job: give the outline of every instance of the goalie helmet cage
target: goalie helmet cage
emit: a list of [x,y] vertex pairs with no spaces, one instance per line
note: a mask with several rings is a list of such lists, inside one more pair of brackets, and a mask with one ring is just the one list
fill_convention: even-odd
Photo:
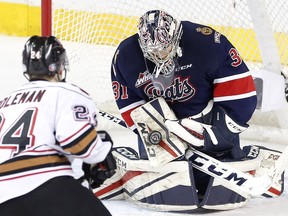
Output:
[[[125,0],[87,0],[83,1],[71,0],[42,0],[42,34],[46,36],[51,34],[59,38],[66,48],[70,63],[70,73],[67,80],[85,88],[94,99],[98,108],[111,113],[119,117],[110,82],[110,68],[113,55],[118,44],[124,39],[137,32],[137,23],[140,16],[148,10],[155,9],[164,10],[181,20],[188,20],[210,26],[225,35],[236,47],[252,72],[262,69],[274,72],[279,75],[281,72],[288,76],[288,1],[284,0],[221,0],[217,1],[211,0],[202,1],[194,0],[139,0],[135,1]],[[288,144],[288,126],[287,103],[282,109],[266,112],[257,110],[249,123],[251,127],[241,135],[245,138],[258,141],[264,141]],[[111,127],[107,120],[102,120],[102,127]]]

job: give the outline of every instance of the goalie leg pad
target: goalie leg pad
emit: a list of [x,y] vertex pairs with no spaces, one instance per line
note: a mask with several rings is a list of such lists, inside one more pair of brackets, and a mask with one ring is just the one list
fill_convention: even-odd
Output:
[[159,211],[179,212],[188,213],[199,207],[198,199],[194,183],[191,162],[183,161],[174,161],[163,166],[162,169],[157,172],[128,171],[123,178],[124,183],[123,186],[125,199],[144,208]]
[[137,153],[134,149],[127,147],[115,147],[117,148],[113,148],[112,153],[116,161],[117,169],[116,168],[116,173],[110,178],[105,181],[104,182],[100,187],[93,189],[94,194],[100,199],[107,200],[107,199],[112,200],[119,200],[124,199],[124,194],[123,185],[124,183],[122,178],[126,173],[129,170],[136,170],[140,169],[144,170],[150,168],[146,165],[150,165],[148,161],[146,160],[139,160],[139,157]]
[[[217,178],[211,177],[209,182],[204,196],[200,203],[201,207],[205,209],[216,210],[228,210],[235,209],[241,207],[246,204],[251,196],[245,196],[236,190],[232,190],[223,182]],[[231,166],[243,172],[249,172],[252,170],[259,169],[261,161],[261,157],[257,157],[259,153],[256,153],[254,148],[253,153],[255,157],[249,159],[251,160],[224,162]],[[218,195],[221,194],[221,196]]]
[[100,199],[103,200],[123,200],[124,198],[123,186],[122,177],[122,173],[118,170],[116,170],[116,173],[110,178],[105,181],[104,182],[100,187],[93,189],[93,193]]
[[204,197],[201,203],[200,202],[201,207],[205,209],[216,210],[230,210],[235,209],[241,207],[247,203],[248,199],[247,199],[235,192],[224,187],[219,179],[215,178],[211,178],[207,189]]
[[140,160],[134,149],[123,147],[116,147],[113,151],[117,166],[116,174],[110,179],[106,180],[102,186],[94,190],[94,193],[101,199],[125,199],[132,203],[151,210],[188,213],[199,207],[199,203],[195,187],[192,165],[192,162],[182,161],[173,161],[156,169],[148,160]]
[[[268,172],[271,167],[274,166],[281,154],[282,153],[276,150],[266,148],[262,146],[246,146],[242,149],[247,153],[247,157],[253,158],[254,157],[260,158],[261,162],[259,166],[252,174],[257,177],[262,175]],[[273,184],[271,186],[266,192],[261,195],[269,198],[273,197],[277,197],[281,195],[283,193],[284,189],[284,172],[279,176],[273,180]]]

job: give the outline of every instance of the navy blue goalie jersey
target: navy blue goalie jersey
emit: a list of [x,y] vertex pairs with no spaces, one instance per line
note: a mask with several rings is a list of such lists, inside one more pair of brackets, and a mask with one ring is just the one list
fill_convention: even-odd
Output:
[[209,101],[213,100],[214,105],[222,106],[229,114],[229,116],[239,123],[244,124],[250,119],[256,107],[257,100],[254,82],[248,68],[236,49],[225,36],[209,27],[182,20],[183,34],[180,43],[182,51],[182,56],[177,59],[179,65],[176,69],[175,76],[172,84],[163,91],[159,91],[153,84],[151,80],[151,71],[147,66],[147,60],[144,59],[143,54],[138,42],[138,34],[133,35],[121,42],[116,51],[112,62],[111,69],[112,86],[116,102],[122,116],[128,126],[133,130],[135,129],[134,123],[130,116],[131,111],[151,100],[157,97],[163,97],[179,119],[193,116],[201,112],[207,105]]

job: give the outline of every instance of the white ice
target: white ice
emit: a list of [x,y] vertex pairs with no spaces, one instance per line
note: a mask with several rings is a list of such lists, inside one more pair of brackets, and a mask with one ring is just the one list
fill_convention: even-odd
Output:
[[[27,38],[25,37],[19,37],[1,36],[0,34],[0,64],[1,76],[0,83],[1,89],[0,94],[0,98],[4,97],[7,94],[12,91],[17,87],[27,82],[22,73],[22,51]],[[283,195],[277,198],[254,198],[250,200],[248,204],[241,208],[229,211],[211,212],[201,211],[192,215],[235,216],[277,216],[286,216],[288,213],[288,172],[286,172],[285,179],[286,186]],[[103,201],[104,203],[109,209],[113,216],[167,216],[178,216],[180,215],[185,216],[189,214],[182,214],[159,212],[143,209],[131,203],[122,200],[120,201]],[[120,146],[127,143],[135,143],[136,141],[135,137],[127,129],[119,129],[111,131],[111,134],[116,146]],[[242,144],[256,144],[274,148],[280,150],[282,150],[287,146],[274,143],[257,143],[246,140],[242,140]],[[127,137],[133,137],[127,140]],[[68,82],[69,80],[69,73],[68,75]],[[288,139],[287,144],[288,146]]]

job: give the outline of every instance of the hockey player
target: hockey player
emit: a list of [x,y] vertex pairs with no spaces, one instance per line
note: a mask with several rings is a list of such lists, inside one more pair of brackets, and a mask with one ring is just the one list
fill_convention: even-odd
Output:
[[[185,146],[181,149],[181,140],[191,148],[196,149],[220,161],[231,162],[247,161],[247,157],[260,159],[260,163],[251,166],[246,163],[238,163],[238,168],[244,172],[261,167],[261,161],[279,153],[272,151],[250,146],[242,149],[240,145],[239,134],[248,128],[248,122],[256,107],[257,99],[253,79],[245,63],[237,50],[225,36],[210,27],[186,21],[178,21],[165,11],[153,10],[145,13],[140,19],[138,26],[138,32],[120,43],[115,53],[111,66],[112,83],[115,99],[121,114],[128,127],[139,135],[139,156],[130,148],[116,148],[114,154],[119,165],[125,172],[115,181],[124,188],[124,198],[147,208],[165,211],[188,211],[199,208],[222,210],[237,208],[244,205],[249,198],[207,174],[191,167],[196,165],[205,166],[206,160],[200,157],[196,158],[188,149],[185,153]],[[102,198],[118,197],[120,189],[108,186],[102,190],[95,192]],[[216,175],[223,174],[224,169],[219,170],[212,164],[208,171]],[[274,191],[278,196],[283,190],[282,183]]]
[[[0,101],[0,135],[1,139],[0,146],[0,216],[21,216],[34,215],[49,216],[64,215],[75,216],[83,215],[87,216],[106,215],[111,215],[99,199],[88,189],[75,179],[71,164],[74,159],[81,160],[85,163],[96,165],[97,169],[92,169],[92,175],[87,174],[94,182],[99,183],[103,182],[103,177],[112,175],[116,165],[110,150],[112,143],[108,141],[102,141],[96,130],[97,122],[95,105],[90,96],[84,91],[78,87],[65,82],[66,73],[69,67],[68,59],[64,47],[54,36],[45,37],[33,36],[26,42],[23,53],[24,76],[30,81]],[[97,170],[100,162],[102,167],[101,171]],[[106,135],[106,131],[102,131],[100,135]],[[110,164],[109,168],[102,165]]]

